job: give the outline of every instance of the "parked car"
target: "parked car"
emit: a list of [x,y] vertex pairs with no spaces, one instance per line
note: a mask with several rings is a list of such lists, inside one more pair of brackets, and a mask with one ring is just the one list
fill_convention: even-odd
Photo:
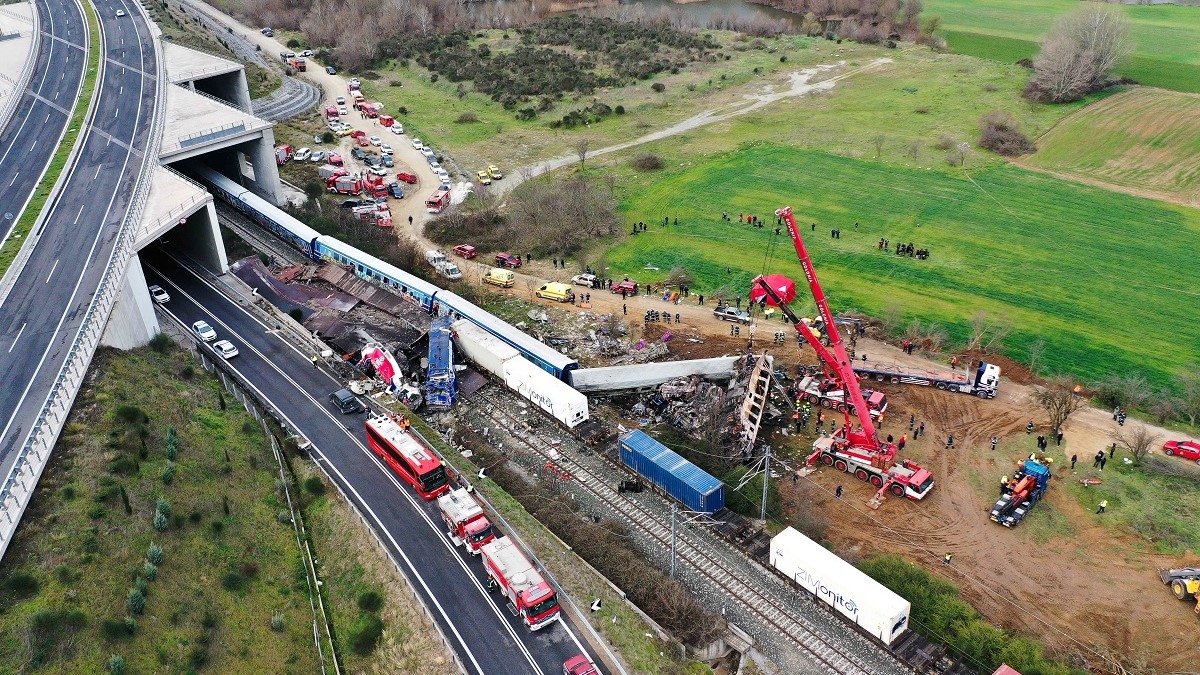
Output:
[[483,170],[477,172],[477,176],[479,181],[481,185],[490,185],[492,182],[491,178],[487,171],[481,171]]
[[1170,456],[1177,456],[1187,460],[1195,461],[1200,464],[1200,443],[1187,440],[1182,441],[1176,440],[1172,440],[1164,443],[1163,452]]
[[273,37],[273,29],[269,27],[264,27],[259,30],[262,34],[268,37]]
[[343,105],[338,105],[338,114],[341,116],[348,116],[348,110],[347,106]]
[[365,151],[358,147],[354,147],[351,151],[351,155],[352,157],[361,161],[366,159],[367,155]]
[[571,280],[572,284],[590,287],[595,287],[597,280],[597,276],[590,274],[580,274],[572,277]]
[[148,289],[151,296],[154,301],[160,304],[167,303],[170,299],[169,295],[160,285],[151,285]]
[[327,66],[325,69],[325,73],[332,75],[336,75],[337,71],[335,67],[331,66]]
[[434,170],[435,175],[443,182],[445,183],[449,182],[449,173],[443,168],[439,167]]
[[356,138],[361,138],[366,136],[366,133],[361,130],[353,130],[350,135],[351,137]]
[[298,56],[303,57],[311,57],[315,55],[312,49],[307,49],[301,52],[300,52]]
[[358,137],[356,140],[358,147],[369,147],[370,145],[369,141],[364,137]]
[[421,153],[429,160],[436,161],[436,156],[433,150],[428,146],[422,146]]
[[293,156],[293,160],[297,162],[302,162],[308,160],[311,155],[311,149],[307,147],[303,147],[298,150]]
[[387,169],[383,167],[377,166],[372,166],[367,172],[371,174],[377,176],[385,176],[389,173]]
[[499,180],[503,178],[503,174],[499,168],[493,164],[488,167],[488,172],[493,180]]
[[563,662],[563,675],[599,675],[599,672],[589,658],[583,654],[578,654]]
[[362,205],[362,201],[358,199],[352,198],[348,198],[340,203],[341,208],[354,208]]
[[389,144],[385,143],[380,143],[378,147],[379,147],[382,153],[387,154],[393,154],[393,148]]
[[746,311],[730,306],[723,306],[714,309],[713,314],[717,319],[745,324],[749,324],[751,320],[749,315]]
[[392,133],[398,135],[402,135],[405,133],[403,125],[398,122],[393,124],[390,128]]
[[509,268],[516,268],[521,266],[522,262],[519,256],[506,252],[496,253],[495,260],[498,266]]
[[346,104],[346,100],[344,96],[339,95],[335,97],[335,104],[340,106]]
[[369,167],[377,167],[382,166],[382,162],[380,158],[373,155],[368,155],[364,161]]
[[614,283],[611,288],[611,292],[615,294],[621,294],[623,291],[626,296],[637,296],[639,285],[635,282],[625,280],[625,281]]
[[238,349],[228,340],[220,340],[213,343],[213,349],[221,356],[226,359],[229,359],[238,355],[239,353]]
[[338,153],[334,152],[329,155],[328,159],[328,163],[334,166],[343,166],[344,162],[342,156]]
[[418,138],[412,138],[412,144],[415,149],[419,151],[424,148],[422,141]]
[[409,184],[415,184],[419,181],[416,175],[406,172],[397,172],[396,175],[397,180],[402,181]]
[[329,401],[334,407],[344,414],[365,413],[366,409],[360,401],[347,389],[342,388],[334,392],[329,395]]
[[310,162],[315,163],[321,163],[325,161],[329,154],[325,151],[319,150],[314,152],[313,152],[310,158]]
[[192,324],[192,330],[201,340],[207,342],[215,340],[217,336],[215,331],[206,321],[200,320]]
[[452,250],[453,253],[469,260],[475,258],[478,254],[474,246],[465,244],[455,246]]
[[335,132],[336,135],[340,137],[344,137],[352,133],[351,128],[345,127],[344,126],[338,128]]
[[391,154],[384,154],[381,159],[382,165],[386,167],[394,167],[395,163],[393,158]]
[[404,197],[403,189],[399,183],[394,182],[389,184],[388,185],[388,189],[391,196],[397,199],[403,199]]
[[378,147],[382,145],[382,139],[377,136],[369,136],[369,142],[374,146]]

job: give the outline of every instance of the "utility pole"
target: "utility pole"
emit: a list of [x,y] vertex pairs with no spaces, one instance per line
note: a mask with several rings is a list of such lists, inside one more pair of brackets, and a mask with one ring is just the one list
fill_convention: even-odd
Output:
[[767,503],[770,471],[771,445],[765,445],[763,490],[761,504],[761,512],[760,519],[765,522],[766,518]]

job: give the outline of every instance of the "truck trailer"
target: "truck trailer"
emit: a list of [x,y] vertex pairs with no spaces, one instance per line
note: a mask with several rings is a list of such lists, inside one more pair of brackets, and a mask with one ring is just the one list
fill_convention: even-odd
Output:
[[781,574],[806,590],[868,635],[890,647],[907,631],[911,606],[909,602],[822,546],[790,527],[788,527],[770,540],[770,565]]
[[481,547],[481,555],[485,568],[489,590],[499,590],[506,600],[507,607],[530,631],[536,631],[549,625],[559,618],[560,609],[555,592],[509,537],[501,537]]
[[873,379],[878,382],[888,382],[894,384],[911,384],[921,386],[933,386],[940,390],[970,394],[987,399],[994,398],[998,391],[1001,370],[999,366],[981,360],[973,370],[929,370],[866,360],[855,363],[853,370],[861,380]]
[[438,498],[437,505],[441,516],[447,527],[447,535],[456,546],[462,546],[473,555],[478,555],[483,546],[496,539],[496,533],[480,505],[465,488],[458,488]]

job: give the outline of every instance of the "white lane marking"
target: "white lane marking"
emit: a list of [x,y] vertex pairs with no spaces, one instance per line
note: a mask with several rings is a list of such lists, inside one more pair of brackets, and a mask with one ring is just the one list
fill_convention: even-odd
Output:
[[93,180],[96,180],[100,171],[101,170],[103,165],[98,165],[95,173],[94,176]]
[[79,212],[78,212],[73,224],[78,224],[79,220],[84,209],[86,205],[85,204],[81,204],[81,206]]
[[50,115],[50,113],[47,113],[47,115],[44,121],[44,124],[48,123]]
[[12,181],[10,181],[10,186],[12,186],[15,182],[15,181],[20,174],[20,172],[16,172],[13,177]]
[[61,90],[56,90],[54,98],[56,101],[61,93]]
[[25,328],[28,323],[23,323],[17,335],[9,349],[8,352],[11,353],[15,347]]
[[56,259],[53,265],[51,270],[46,279],[45,283],[48,283],[53,275],[61,259]]
[[38,142],[39,141],[35,139],[31,146],[30,147],[30,151],[32,151],[36,146]]
[[[144,264],[153,271],[182,296],[207,313],[214,323],[235,336],[274,370],[336,425],[337,429],[347,436],[352,444],[359,448],[412,506],[417,513],[438,536],[439,541],[447,548],[498,618],[536,673],[540,675],[544,673],[520,638],[507,618],[492,601],[491,596],[459,556],[457,547],[452,546],[442,535],[441,522],[435,524],[425,511],[417,502],[411,490],[397,478],[392,470],[388,467],[352,433],[341,425],[340,421],[329,412],[325,405],[315,399],[302,387],[279,367],[230,326],[207,310],[201,303],[177,285],[170,282],[164,274],[149,263]],[[336,473],[353,493],[378,526],[378,531],[388,538],[433,601],[477,669],[482,673],[482,669],[454,624],[442,608],[436,597],[399,545],[368,504],[335,465],[314,445],[314,449],[328,467]],[[296,347],[275,333],[271,333],[285,346],[307,361],[308,356]],[[231,302],[231,306],[270,332],[268,327],[253,315]],[[207,281],[181,266],[184,271],[219,295],[220,291]],[[270,400],[249,378],[242,376],[265,400]],[[561,627],[569,633],[576,644],[581,644],[566,624],[560,621]],[[322,371],[335,385],[341,383]],[[287,419],[293,428],[301,428]],[[288,419],[277,406],[275,410]],[[163,310],[175,317],[164,305]]]

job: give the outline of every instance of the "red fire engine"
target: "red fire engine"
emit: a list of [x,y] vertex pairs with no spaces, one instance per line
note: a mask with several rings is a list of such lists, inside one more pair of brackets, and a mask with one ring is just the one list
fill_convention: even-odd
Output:
[[433,451],[426,447],[406,430],[398,421],[386,416],[379,416],[367,420],[365,424],[369,447],[378,455],[406,482],[410,484],[423,499],[430,501],[449,491],[448,479],[442,462]]
[[818,438],[806,463],[811,466],[818,462],[852,474],[860,480],[870,483],[879,489],[872,500],[872,506],[879,506],[886,493],[915,500],[923,499],[932,489],[935,480],[930,472],[910,460],[896,461],[897,446],[880,440],[841,336],[790,208],[786,207],[775,212],[786,223],[808,284],[827,331],[830,348],[826,347],[811,329],[792,312],[769,284],[760,278],[759,284],[776,303],[817,354],[825,371],[826,379],[837,383],[842,387],[859,426],[852,429],[850,408],[844,411],[844,424],[834,436]]
[[448,535],[455,545],[465,545],[466,550],[476,556],[482,547],[496,538],[495,531],[485,515],[482,508],[465,488],[458,488],[438,498],[437,503],[441,515],[448,528]]
[[504,596],[511,611],[532,631],[539,630],[559,619],[560,608],[555,593],[541,575],[508,537],[501,537],[483,546],[481,551],[490,590],[499,589]]

